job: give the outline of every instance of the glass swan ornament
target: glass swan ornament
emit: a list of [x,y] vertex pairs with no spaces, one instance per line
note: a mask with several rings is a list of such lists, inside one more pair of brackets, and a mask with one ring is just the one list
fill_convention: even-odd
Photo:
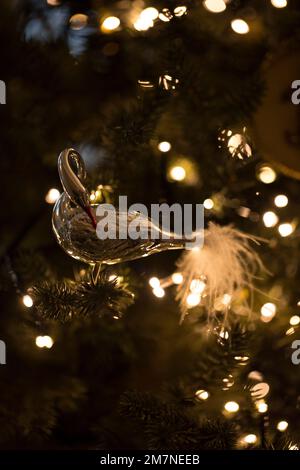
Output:
[[67,253],[74,258],[90,264],[102,263],[107,264],[113,264],[148,256],[152,254],[167,250],[184,248],[185,240],[176,238],[172,233],[169,239],[151,238],[153,228],[162,235],[162,230],[149,218],[138,212],[121,212],[115,209],[116,233],[121,226],[125,216],[127,226],[137,217],[147,231],[147,237],[134,240],[128,237],[124,239],[100,239],[97,235],[96,227],[99,219],[96,215],[98,204],[91,204],[89,193],[83,184],[86,177],[85,166],[82,158],[76,150],[70,148],[61,152],[58,159],[58,171],[64,191],[57,201],[53,209],[52,226],[58,242]]
[[[52,220],[53,229],[58,242],[67,253],[74,258],[90,264],[94,266],[93,280],[97,280],[100,271],[101,263],[109,265],[148,256],[153,254],[172,249],[185,249],[177,262],[177,271],[181,272],[182,280],[178,286],[176,298],[180,304],[182,320],[188,312],[189,297],[196,280],[201,280],[201,292],[196,294],[199,298],[199,304],[203,305],[211,315],[220,310],[226,313],[234,300],[241,297],[241,291],[253,289],[255,274],[258,269],[264,268],[259,256],[252,248],[252,242],[258,243],[258,238],[251,236],[240,231],[231,226],[220,226],[216,224],[210,223],[207,229],[203,230],[203,246],[197,248],[186,250],[186,239],[179,239],[171,234],[169,239],[151,239],[151,228],[155,227],[161,233],[161,229],[150,219],[137,212],[116,212],[116,229],[120,228],[125,216],[128,225],[136,217],[141,217],[148,231],[149,237],[145,239],[102,239],[98,238],[96,230],[98,221],[96,213],[98,204],[91,204],[89,194],[84,185],[86,175],[84,163],[80,155],[76,150],[71,148],[61,151],[58,160],[58,171],[64,191],[54,206]],[[246,295],[240,306],[240,312],[244,314],[251,310]]]

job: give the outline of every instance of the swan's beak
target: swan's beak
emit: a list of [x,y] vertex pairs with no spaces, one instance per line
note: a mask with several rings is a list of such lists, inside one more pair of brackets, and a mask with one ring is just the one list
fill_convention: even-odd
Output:
[[86,212],[90,219],[92,223],[94,229],[98,228],[97,227],[97,221],[95,216],[93,210],[90,205],[83,207],[84,211]]

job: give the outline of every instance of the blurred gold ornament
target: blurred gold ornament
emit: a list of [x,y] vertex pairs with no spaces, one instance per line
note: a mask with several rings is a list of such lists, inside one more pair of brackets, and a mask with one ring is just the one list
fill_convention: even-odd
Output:
[[299,117],[300,107],[292,103],[292,97],[293,91],[291,87],[294,80],[299,76],[300,60],[299,49],[294,41],[288,41],[281,46],[263,65],[262,70],[265,88],[261,102],[254,116],[252,128],[254,141],[263,158],[271,162],[275,169],[292,178],[300,179],[300,170],[299,147],[300,143],[299,122]]

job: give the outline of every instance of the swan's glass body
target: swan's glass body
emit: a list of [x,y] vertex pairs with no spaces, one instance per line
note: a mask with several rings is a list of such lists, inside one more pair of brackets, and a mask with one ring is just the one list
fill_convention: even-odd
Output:
[[[103,240],[98,238],[93,222],[88,214],[92,213],[95,220],[97,205],[89,204],[89,195],[82,182],[71,167],[70,161],[74,160],[79,175],[83,180],[85,173],[84,164],[79,154],[71,148],[62,152],[59,157],[58,167],[61,181],[65,191],[57,201],[53,209],[52,226],[58,242],[67,253],[74,258],[87,263],[98,263],[113,264],[148,256],[152,254],[171,249],[183,249],[185,241],[172,237],[168,239],[151,239],[151,227],[155,224],[148,218],[149,237],[145,239],[111,239],[107,238]],[[129,223],[138,213],[127,213],[126,215]],[[117,218],[116,224],[118,227],[118,211],[116,211]]]

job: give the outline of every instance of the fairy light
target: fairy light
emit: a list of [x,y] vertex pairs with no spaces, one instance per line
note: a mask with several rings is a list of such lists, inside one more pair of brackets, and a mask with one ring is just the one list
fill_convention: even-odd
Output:
[[282,223],[284,224],[280,224],[278,228],[278,231],[281,236],[282,237],[286,237],[292,234],[294,230],[294,228],[292,224],[290,223]]
[[47,335],[43,335],[45,336],[37,336],[35,340],[36,346],[40,348],[44,348],[51,349],[54,343],[53,339],[49,336]]
[[204,200],[203,205],[205,209],[210,210],[214,207],[214,201],[212,199],[208,198]]
[[229,294],[224,294],[222,300],[222,302],[224,306],[228,306],[230,303],[232,299],[231,295]]
[[224,405],[224,409],[228,412],[230,413],[234,413],[238,411],[239,409],[239,404],[237,402],[233,401],[229,401]]
[[109,281],[114,281],[119,277],[115,274],[111,274],[109,277]]
[[153,7],[148,7],[142,11],[137,19],[134,24],[134,28],[139,31],[145,31],[154,26],[154,20],[158,18],[159,17],[159,13],[157,9]]
[[290,444],[289,446],[289,450],[299,450],[299,447],[295,444]]
[[270,228],[275,226],[278,222],[278,217],[275,213],[271,211],[268,211],[263,214],[263,222],[265,226],[265,227]]
[[102,31],[107,32],[116,30],[120,25],[120,20],[118,17],[112,16],[108,16],[110,17],[105,18],[103,22],[102,21],[101,29]]
[[209,397],[209,393],[205,390],[200,389],[195,392],[195,395],[198,400],[202,400],[204,401],[208,399]]
[[183,281],[183,277],[181,273],[177,272],[176,272],[172,274],[172,280],[174,284],[178,285],[182,283]]
[[53,204],[57,201],[60,196],[60,194],[59,190],[55,188],[51,188],[47,193],[45,197],[45,201],[49,204]]
[[271,0],[271,4],[276,8],[283,8],[287,6],[287,0]]
[[154,289],[159,288],[160,286],[160,280],[156,277],[151,277],[149,281],[149,285]]
[[147,19],[152,20],[152,21],[158,18],[159,14],[158,10],[156,8],[152,7],[148,7],[141,12],[140,17]]
[[203,5],[207,10],[213,13],[220,13],[226,10],[226,3],[222,0],[204,0]]
[[186,302],[187,306],[191,308],[196,306],[200,303],[201,299],[200,295],[196,293],[190,293],[187,297]]
[[163,288],[159,286],[158,286],[154,288],[153,289],[153,293],[157,298],[161,298],[165,296],[165,292]]
[[277,430],[281,432],[283,432],[287,430],[288,426],[288,422],[283,420],[283,421],[278,422],[277,426]]
[[191,282],[190,287],[190,291],[194,294],[202,294],[206,287],[206,283],[203,280],[199,279],[193,279]]
[[260,402],[256,404],[258,412],[262,414],[266,413],[268,409],[268,405],[263,401]]
[[231,27],[235,33],[243,35],[248,33],[250,29],[248,24],[245,20],[241,19],[233,19],[231,23]]
[[158,149],[162,152],[164,153],[170,151],[171,147],[171,146],[170,142],[166,141],[163,141],[158,144]]
[[288,204],[288,197],[286,195],[280,194],[281,195],[277,195],[274,200],[275,205],[280,208],[286,207]]
[[31,296],[27,294],[28,295],[24,295],[22,299],[24,306],[28,307],[26,308],[31,308],[33,305],[33,300]]
[[177,181],[179,182],[184,180],[186,176],[186,172],[184,168],[181,166],[175,166],[171,168],[170,173],[170,178],[175,181]]
[[83,14],[76,14],[70,17],[69,21],[71,29],[76,30],[80,30],[84,28],[87,25],[88,19],[87,15]]
[[285,334],[287,335],[285,336],[289,336],[295,333],[295,331],[294,327],[292,327],[288,329]]
[[180,17],[187,13],[187,7],[185,6],[179,6],[175,8],[174,11],[175,16]]
[[169,9],[168,8],[164,8],[160,14],[159,12],[159,19],[164,22],[168,22],[172,19],[172,15]]
[[243,439],[246,444],[255,444],[257,441],[257,436],[254,434],[249,434],[245,436],[244,439]]
[[241,134],[233,134],[229,139],[227,145],[229,151],[232,156],[236,156],[240,159],[242,160],[244,156],[251,157],[252,153],[252,150],[250,146],[246,141],[244,136]]
[[300,321],[300,317],[297,315],[295,315],[291,317],[289,321],[290,325],[295,326],[299,325]]
[[261,307],[261,316],[262,321],[267,322],[271,321],[274,316],[275,316],[276,312],[276,306],[274,303],[268,302]]
[[152,88],[154,87],[153,83],[149,82],[151,81],[143,80],[138,80],[138,84],[143,88]]
[[226,339],[226,341],[229,337],[229,332],[223,329],[220,333],[219,335],[222,339]]
[[274,170],[274,169],[269,166],[265,165],[264,165],[259,168],[257,176],[259,180],[265,184],[269,184],[273,183],[276,179],[277,176],[275,171]]
[[45,337],[44,335],[44,347],[48,348],[49,349],[53,346],[53,342],[54,343],[52,338],[50,336],[46,335]]

